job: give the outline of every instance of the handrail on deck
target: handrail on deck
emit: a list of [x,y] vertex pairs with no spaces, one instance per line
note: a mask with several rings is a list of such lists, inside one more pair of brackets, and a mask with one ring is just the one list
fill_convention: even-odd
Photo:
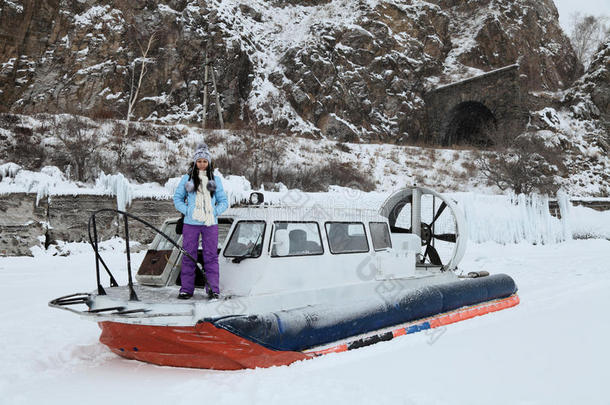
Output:
[[[98,295],[107,295],[101,284],[100,277],[100,261],[110,278],[110,287],[117,287],[119,286],[107,265],[101,257],[99,250],[96,220],[96,215],[102,212],[111,212],[123,215],[124,220],[126,249],[128,278],[128,283],[130,294],[129,301],[139,301],[133,286],[131,267],[131,261],[129,241],[129,228],[128,219],[130,218],[140,222],[154,231],[163,237],[195,263],[196,268],[203,273],[201,265],[196,259],[175,242],[172,238],[148,222],[134,215],[127,212],[115,209],[103,208],[92,213],[88,222],[88,231],[89,241],[95,253],[96,261],[96,278]],[[204,282],[206,287],[209,288],[207,281],[204,274]]]

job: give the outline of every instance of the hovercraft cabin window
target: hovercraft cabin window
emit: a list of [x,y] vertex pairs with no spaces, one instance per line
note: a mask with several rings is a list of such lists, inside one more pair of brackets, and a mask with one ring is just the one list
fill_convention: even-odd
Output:
[[264,221],[239,221],[234,229],[223,255],[226,257],[258,257],[261,255],[266,224]]
[[[178,243],[180,236],[176,234],[175,227],[176,229],[176,222],[170,222],[165,225],[162,230],[168,237],[176,243]],[[156,251],[162,250],[166,250],[170,251],[174,249],[174,245],[170,241],[164,237],[160,237],[158,244],[156,247]]]
[[373,247],[375,251],[383,250],[392,247],[390,234],[388,229],[388,225],[383,222],[370,222],[369,227],[372,240]]
[[[272,241],[271,246],[271,257],[299,256],[316,255],[321,255],[325,252],[322,247],[320,230],[317,222],[299,222],[275,221]],[[288,250],[282,249],[281,245],[287,241]]]
[[336,254],[369,252],[369,247],[366,236],[364,224],[357,222],[326,222],[325,225],[327,236],[331,253]]

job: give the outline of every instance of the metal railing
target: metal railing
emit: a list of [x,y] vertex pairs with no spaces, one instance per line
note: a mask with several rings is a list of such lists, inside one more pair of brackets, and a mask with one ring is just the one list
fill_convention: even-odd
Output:
[[89,241],[95,253],[96,263],[96,279],[98,295],[106,295],[106,292],[102,286],[100,274],[100,263],[102,264],[110,279],[110,287],[117,287],[119,286],[108,266],[99,253],[98,237],[96,219],[96,215],[102,212],[112,212],[123,216],[125,237],[127,263],[128,281],[128,285],[130,293],[129,301],[139,301],[133,286],[129,237],[129,218],[133,219],[143,224],[163,237],[195,263],[196,268],[203,274],[204,285],[209,289],[208,283],[200,263],[191,255],[180,246],[169,236],[148,222],[134,215],[124,211],[113,209],[105,208],[95,211],[90,217],[88,223],[88,231]]

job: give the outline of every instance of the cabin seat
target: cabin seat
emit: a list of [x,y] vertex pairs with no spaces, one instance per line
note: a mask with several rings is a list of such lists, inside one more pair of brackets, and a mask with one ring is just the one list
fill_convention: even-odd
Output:
[[289,232],[289,254],[299,254],[304,253],[307,249],[307,235],[305,230],[299,229],[294,229]]

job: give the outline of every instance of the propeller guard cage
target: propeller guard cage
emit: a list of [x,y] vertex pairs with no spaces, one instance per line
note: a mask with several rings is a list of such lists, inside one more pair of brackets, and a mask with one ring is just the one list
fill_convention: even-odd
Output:
[[[419,236],[422,241],[422,245],[427,247],[423,257],[429,254],[434,265],[434,254],[441,262],[433,245],[433,239],[455,243],[449,261],[441,264],[445,270],[455,271],[466,250],[468,233],[465,217],[463,212],[452,199],[431,189],[423,187],[410,187],[399,190],[386,199],[378,212],[388,219],[390,227],[393,232],[408,233],[413,233]],[[433,231],[434,223],[448,207],[455,225],[455,233],[435,235]],[[425,194],[432,196],[434,202],[437,198],[440,202],[432,220],[429,224],[422,222],[422,198]],[[397,219],[407,204],[411,204],[411,228],[407,229],[396,226]]]

